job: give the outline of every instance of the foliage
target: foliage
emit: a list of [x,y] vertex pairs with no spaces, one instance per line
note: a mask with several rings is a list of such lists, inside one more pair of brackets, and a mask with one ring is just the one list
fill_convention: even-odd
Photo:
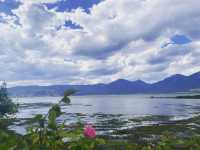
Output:
[[[199,150],[200,148],[200,137],[198,136],[194,136],[190,138],[186,139],[177,139],[173,137],[164,134],[161,140],[156,144],[152,144],[150,143],[146,145],[139,144],[135,144],[131,142],[121,141],[114,141],[110,140],[106,141],[101,139],[95,138],[97,139],[89,139],[82,137],[76,140],[75,139],[70,142],[66,142],[62,141],[60,144],[58,141],[59,140],[53,141],[56,138],[52,139],[47,139],[51,141],[45,141],[44,145],[37,143],[39,141],[33,141],[38,138],[38,135],[34,134],[31,135],[34,137],[30,137],[30,135],[23,136],[19,136],[13,133],[6,132],[0,130],[0,149],[3,150]],[[53,134],[52,136],[48,135],[49,137],[53,137]],[[70,135],[71,134],[66,135],[69,137]],[[77,135],[75,134],[73,133],[73,135]]]
[[67,90],[64,92],[64,97],[62,98],[60,102],[65,102],[63,103],[69,104],[71,102],[69,98],[69,96],[74,94],[76,91],[77,90],[71,89]]
[[0,88],[0,117],[5,116],[7,114],[11,114],[16,112],[17,110],[17,104],[16,106],[8,96],[7,88],[6,87],[6,83],[4,82]]
[[102,139],[94,138],[96,139],[90,139],[82,137],[82,139],[81,137],[78,141],[74,141],[70,143],[69,144],[68,149],[71,150],[95,150],[101,148],[101,146],[102,146],[106,144],[104,140]]

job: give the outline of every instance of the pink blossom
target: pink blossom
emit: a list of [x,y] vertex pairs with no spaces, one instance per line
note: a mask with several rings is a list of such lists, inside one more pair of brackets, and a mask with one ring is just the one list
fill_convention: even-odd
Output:
[[88,125],[85,125],[84,130],[84,136],[88,138],[95,138],[96,136],[96,132],[95,128],[92,128],[94,127],[90,124],[86,124]]

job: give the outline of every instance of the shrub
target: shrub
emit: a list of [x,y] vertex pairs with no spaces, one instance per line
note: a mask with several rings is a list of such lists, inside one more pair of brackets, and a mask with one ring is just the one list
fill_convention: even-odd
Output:
[[7,114],[11,114],[16,112],[17,110],[17,105],[12,102],[12,101],[8,96],[8,94],[6,84],[4,81],[0,88],[0,117],[5,116]]

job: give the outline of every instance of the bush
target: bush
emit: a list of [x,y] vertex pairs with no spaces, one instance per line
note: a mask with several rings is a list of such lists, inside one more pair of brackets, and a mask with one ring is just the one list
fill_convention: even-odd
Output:
[[7,114],[11,114],[16,112],[17,110],[17,105],[12,102],[12,101],[8,96],[8,94],[6,84],[4,81],[0,88],[0,117],[5,116]]

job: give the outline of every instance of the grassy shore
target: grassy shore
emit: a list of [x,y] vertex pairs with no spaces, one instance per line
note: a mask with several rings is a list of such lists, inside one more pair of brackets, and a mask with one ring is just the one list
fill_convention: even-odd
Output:
[[[200,115],[189,119],[177,121],[171,121],[169,122],[167,117],[165,118],[161,116],[148,116],[150,117],[145,117],[131,120],[134,121],[143,121],[147,120],[151,121],[156,120],[161,118],[167,121],[156,125],[142,126],[134,128],[120,130],[116,130],[113,134],[121,135],[123,136],[114,137],[110,135],[101,135],[96,138],[104,139],[106,142],[97,146],[95,150],[114,150],[116,149],[129,150],[173,150],[175,149],[186,150],[193,148],[192,150],[199,150],[196,148],[200,148]],[[16,134],[12,131],[8,131],[6,127],[15,120],[9,120],[3,119],[5,120],[1,120],[0,141],[0,149],[8,150],[8,149],[17,143],[23,143],[23,136]],[[117,127],[116,121],[114,122],[109,122],[110,125],[114,123]]]

